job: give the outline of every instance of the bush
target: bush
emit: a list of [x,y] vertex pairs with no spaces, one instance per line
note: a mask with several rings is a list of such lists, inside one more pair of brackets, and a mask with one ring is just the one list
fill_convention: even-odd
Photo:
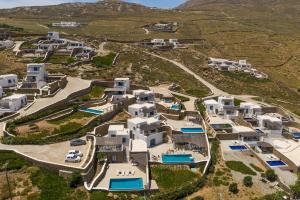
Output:
[[92,63],[97,67],[107,67],[112,65],[114,60],[116,56],[116,54],[114,53],[110,53],[109,55],[101,57],[102,56],[97,56],[93,58]]
[[250,168],[242,162],[238,161],[227,161],[225,162],[226,166],[232,170],[239,172],[243,174],[252,175],[256,175],[256,172],[255,172]]
[[245,176],[243,180],[244,185],[247,187],[252,187],[253,183],[252,178],[251,176]]
[[238,187],[237,183],[231,183],[229,186],[229,191],[232,193],[237,194],[239,190],[238,191]]
[[272,182],[276,181],[277,177],[277,175],[276,175],[274,170],[270,170],[270,169],[266,171],[265,175],[268,180]]
[[77,172],[73,172],[71,179],[69,183],[69,186],[72,188],[76,188],[81,185],[83,184],[83,180],[81,175],[80,172],[76,171]]

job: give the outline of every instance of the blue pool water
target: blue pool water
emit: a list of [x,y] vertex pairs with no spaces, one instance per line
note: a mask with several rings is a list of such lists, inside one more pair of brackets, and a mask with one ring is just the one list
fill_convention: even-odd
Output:
[[174,110],[180,110],[181,108],[180,104],[172,104],[171,109]]
[[279,160],[272,160],[270,161],[265,161],[267,162],[269,166],[273,167],[286,166],[286,165],[283,161]]
[[133,190],[142,190],[144,189],[143,184],[143,179],[141,178],[122,178],[118,179],[110,179],[109,189],[112,190],[128,190],[126,191]]
[[101,110],[99,110],[88,108],[84,109],[79,110],[81,111],[86,112],[94,114],[99,115],[103,114],[103,111]]
[[182,128],[179,130],[183,133],[204,133],[204,129],[200,127],[198,128]]
[[191,154],[163,154],[162,157],[162,162],[166,164],[185,163],[194,163],[194,159]]
[[239,151],[243,150],[247,150],[247,148],[243,145],[236,145],[234,146],[229,146],[231,150],[239,150]]

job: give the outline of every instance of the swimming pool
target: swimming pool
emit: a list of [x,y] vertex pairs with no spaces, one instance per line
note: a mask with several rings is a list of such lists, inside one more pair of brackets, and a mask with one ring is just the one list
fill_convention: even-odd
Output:
[[236,145],[232,146],[229,146],[231,150],[242,151],[243,150],[247,150],[247,148],[243,145]]
[[126,190],[126,191],[133,190],[143,190],[144,188],[143,183],[143,179],[141,178],[122,178],[118,179],[110,179],[109,190],[123,191]]
[[172,107],[171,105],[170,109],[175,110],[180,110],[181,108],[180,104],[172,104]]
[[103,111],[102,110],[98,110],[90,108],[86,108],[84,109],[80,109],[80,111],[85,112],[91,113],[94,114],[99,115],[103,114]]
[[286,166],[286,165],[283,161],[279,160],[269,160],[271,161],[266,161],[269,166],[274,167]]
[[200,127],[196,128],[182,128],[179,130],[183,133],[204,133],[204,129]]
[[162,157],[162,162],[166,164],[185,163],[194,163],[194,159],[191,154],[163,154]]

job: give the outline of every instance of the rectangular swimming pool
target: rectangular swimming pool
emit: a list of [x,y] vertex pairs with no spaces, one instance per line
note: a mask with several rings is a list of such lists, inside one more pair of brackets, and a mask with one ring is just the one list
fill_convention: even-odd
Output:
[[191,154],[163,154],[162,157],[162,162],[166,164],[170,164],[183,163],[194,163],[194,159]]
[[183,133],[204,133],[204,129],[200,127],[196,128],[182,128],[179,130]]
[[143,183],[143,179],[141,178],[122,178],[118,179],[110,179],[109,190],[122,191],[130,191],[143,190],[144,188]]
[[84,109],[80,109],[80,111],[85,112],[91,113],[94,114],[99,115],[103,114],[103,111],[102,110],[98,110],[90,108],[86,108]]
[[172,104],[172,107],[171,105],[170,109],[175,110],[180,110],[181,108],[182,107],[178,104]]
[[231,150],[239,151],[246,150],[248,149],[243,145],[235,145],[233,146],[229,146]]
[[266,161],[269,166],[274,167],[286,166],[286,163],[282,162],[284,161],[278,160],[269,160],[271,161]]

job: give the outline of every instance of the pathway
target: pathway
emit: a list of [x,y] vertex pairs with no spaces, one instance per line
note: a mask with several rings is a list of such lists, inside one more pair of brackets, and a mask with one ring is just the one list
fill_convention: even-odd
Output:
[[39,24],[37,25],[43,28],[48,29],[50,28],[46,26],[41,24]]
[[[182,64],[178,62],[161,56],[153,53],[151,53],[144,51],[144,53],[161,59],[172,63],[180,68],[194,77],[203,84],[211,90],[212,94],[212,96],[218,96],[225,95],[229,95],[229,94],[217,88],[213,85],[198,75]],[[207,96],[206,98],[208,98]]]
[[69,77],[67,78],[68,82],[65,88],[60,90],[54,97],[45,98],[41,98],[37,99],[35,103],[29,108],[27,110],[23,109],[20,112],[20,116],[22,116],[29,115],[38,111],[50,105],[54,104],[67,98],[68,98],[68,96],[76,92],[87,88],[90,87],[91,81],[89,80],[84,80],[79,78]]
[[148,35],[150,33],[148,29],[144,28],[142,29],[144,30],[146,35]]
[[20,50],[21,45],[25,42],[23,41],[15,41],[15,45],[13,49],[13,53],[14,52],[18,53]]
[[109,51],[104,49],[104,47],[107,43],[106,42],[102,42],[99,46],[98,52],[98,56],[105,56],[109,54],[111,52]]

